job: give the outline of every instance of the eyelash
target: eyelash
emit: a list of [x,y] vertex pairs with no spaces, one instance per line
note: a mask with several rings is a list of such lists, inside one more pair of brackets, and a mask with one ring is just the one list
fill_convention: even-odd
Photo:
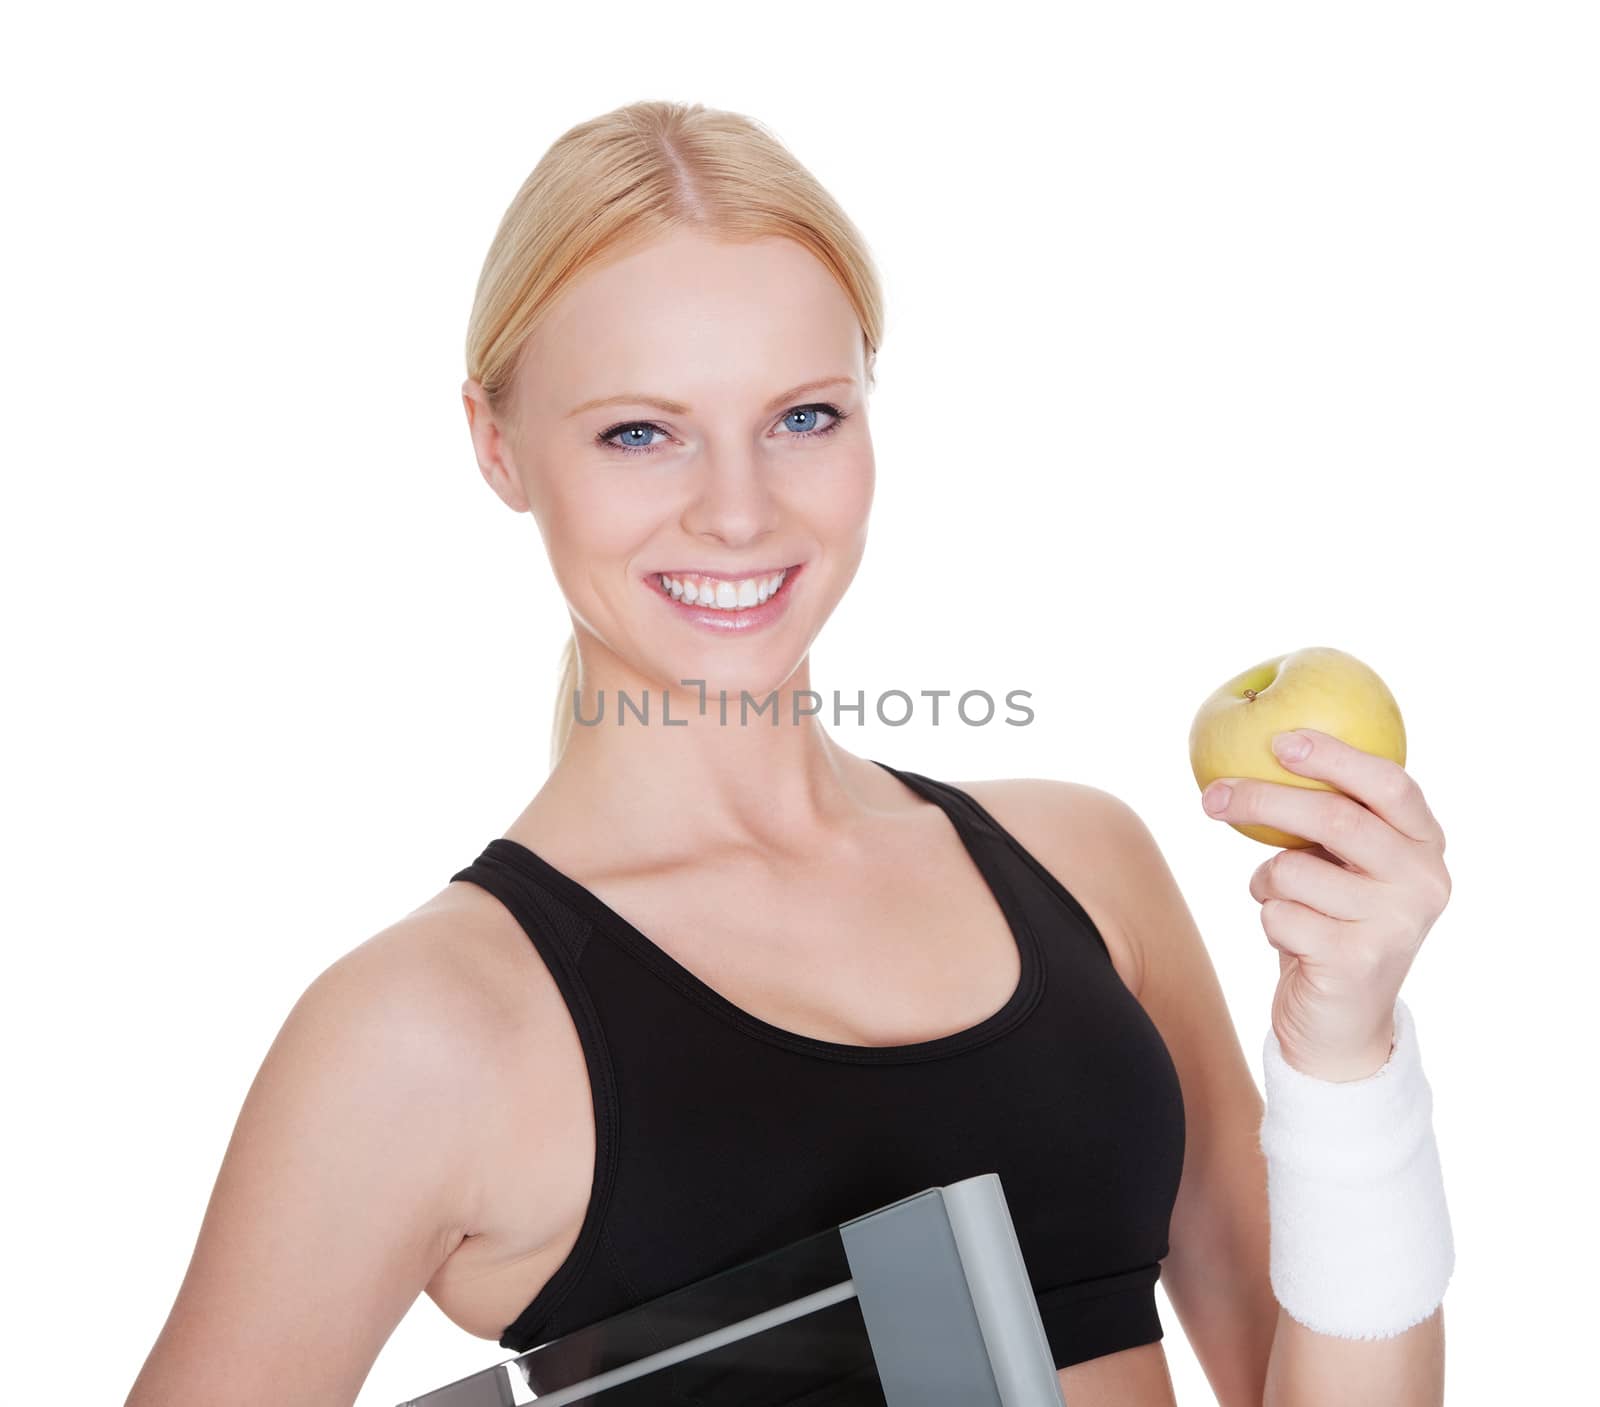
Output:
[[[667,432],[657,425],[643,421],[621,422],[596,436],[596,443],[625,455],[653,454],[660,446],[655,444],[644,446],[624,446],[611,443],[611,437],[627,429],[648,428],[664,436]],[[832,423],[821,429],[789,433],[781,438],[810,439],[823,437],[833,433],[852,413],[846,413],[830,403],[814,403],[792,407],[784,413],[784,419],[799,410],[820,410],[833,417]]]

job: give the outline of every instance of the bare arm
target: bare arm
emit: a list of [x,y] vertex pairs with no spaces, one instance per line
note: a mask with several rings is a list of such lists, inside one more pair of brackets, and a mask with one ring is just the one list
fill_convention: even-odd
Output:
[[1442,1304],[1432,1315],[1403,1333],[1384,1340],[1360,1341],[1326,1336],[1306,1328],[1280,1308],[1268,1364],[1263,1407],[1342,1407],[1346,1404],[1382,1402],[1400,1407],[1434,1407],[1444,1401],[1444,1331]]
[[473,1125],[481,1122],[473,1094],[488,1085],[485,1005],[445,963],[384,943],[381,935],[333,964],[308,987],[291,1011],[250,1087],[223,1159],[189,1266],[167,1320],[128,1397],[126,1407],[207,1407],[224,1398],[234,1407],[299,1404],[303,1407],[349,1407],[393,1329],[471,1225],[474,1210]]

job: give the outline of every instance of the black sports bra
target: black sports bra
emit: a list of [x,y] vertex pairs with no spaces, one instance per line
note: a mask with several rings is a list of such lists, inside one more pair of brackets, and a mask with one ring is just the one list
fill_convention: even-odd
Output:
[[571,1254],[498,1340],[518,1353],[929,1187],[988,1172],[998,1173],[1057,1368],[1162,1338],[1155,1293],[1182,1167],[1186,1126],[1178,1077],[1160,1033],[1113,967],[1103,937],[1078,901],[971,796],[953,785],[877,763],[945,811],[1004,913],[1021,952],[1021,980],[1005,1006],[974,1026],[927,1042],[863,1047],[808,1037],[764,1022],[723,998],[583,886],[516,841],[499,837],[453,879],[473,882],[498,898],[522,926],[558,984],[582,1042],[594,1103],[597,1154],[588,1211]]

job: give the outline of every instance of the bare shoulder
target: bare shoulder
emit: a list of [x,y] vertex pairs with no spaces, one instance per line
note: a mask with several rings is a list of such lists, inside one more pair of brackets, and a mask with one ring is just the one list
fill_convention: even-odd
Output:
[[[455,882],[375,940],[376,961],[390,964],[436,994],[432,1020],[439,1041],[452,1048],[455,1068],[471,1084],[470,1105],[482,1113],[473,1121],[469,1240],[439,1284],[429,1288],[449,1315],[474,1315],[473,1294],[492,1291],[485,1272],[558,1239],[586,1210],[594,1136],[587,1056],[564,994],[529,933],[497,898],[473,883]],[[474,1282],[463,1292],[454,1276]]]
[[1149,841],[1149,832],[1133,809],[1109,792],[1085,783],[1045,778],[1003,778],[955,784],[979,801],[1081,904],[1103,936],[1116,969],[1130,991],[1139,997],[1143,985],[1144,956],[1136,939],[1136,925],[1130,921],[1130,905],[1139,887],[1139,846]]
[[306,992],[334,1018],[344,1009],[380,1026],[410,1027],[464,1062],[490,1056],[505,1006],[496,993],[489,958],[493,948],[485,940],[487,918],[463,897],[442,893],[340,956],[313,979]]
[[512,1088],[527,1104],[530,1077],[566,1046],[571,1024],[560,989],[532,942],[498,900],[477,886],[457,881],[329,966],[312,984],[330,1011],[342,1005],[365,1008],[368,1020],[391,1027],[390,1040],[428,1041],[432,1059],[445,1061],[457,1080],[491,1108]]
[[432,1002],[432,1028],[437,1038],[455,1041],[462,1057],[493,1061],[505,1038],[527,1022],[531,997],[543,992],[559,1001],[559,991],[530,941],[498,900],[474,884],[455,882],[336,961],[317,978],[319,983],[349,982],[353,987],[373,976],[412,994],[417,1001]]
[[472,1231],[483,1202],[481,1151],[493,1104],[507,1014],[451,902],[425,906],[344,954],[309,981],[284,1020],[243,1100],[177,1299],[127,1401],[134,1406],[200,1403],[214,1397],[217,1362],[272,1362],[272,1379],[243,1384],[238,1403],[353,1401],[379,1351],[408,1308]]
[[436,1200],[452,1242],[477,1235],[496,1219],[499,1197],[493,1170],[505,1163],[507,1123],[500,1115],[512,1090],[536,1123],[543,1110],[540,1073],[569,1069],[560,1042],[570,1025],[559,989],[529,940],[500,903],[475,885],[454,883],[337,958],[309,982],[289,1013],[263,1065],[278,1087],[298,1099],[322,1098],[325,1089],[386,1112],[397,1152],[402,1145],[401,1124],[426,1143],[444,1139],[456,1152],[436,1170],[442,1180]]

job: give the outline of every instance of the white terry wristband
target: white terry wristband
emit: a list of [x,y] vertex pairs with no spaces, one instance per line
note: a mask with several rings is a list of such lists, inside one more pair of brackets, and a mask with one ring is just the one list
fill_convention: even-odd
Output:
[[1441,1301],[1454,1267],[1454,1247],[1432,1119],[1432,1092],[1423,1073],[1410,1008],[1397,999],[1394,1016],[1395,1040],[1388,1062],[1370,1077],[1348,1082],[1321,1081],[1289,1066],[1270,1027],[1264,1046],[1265,1108],[1259,1143],[1267,1159],[1270,1232],[1270,1279],[1275,1298],[1293,1318],[1316,1332],[1352,1340],[1393,1337],[1427,1318]]

